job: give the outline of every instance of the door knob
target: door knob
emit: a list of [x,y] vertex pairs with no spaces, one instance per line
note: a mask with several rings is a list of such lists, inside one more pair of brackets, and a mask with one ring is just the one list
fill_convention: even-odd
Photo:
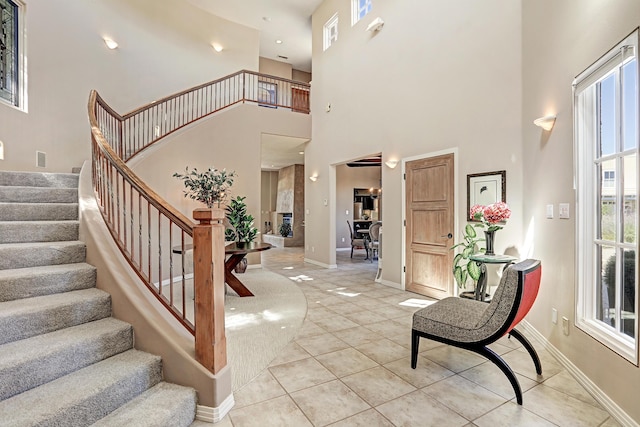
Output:
[[453,237],[452,233],[447,233],[449,234],[443,235],[440,237],[451,239]]

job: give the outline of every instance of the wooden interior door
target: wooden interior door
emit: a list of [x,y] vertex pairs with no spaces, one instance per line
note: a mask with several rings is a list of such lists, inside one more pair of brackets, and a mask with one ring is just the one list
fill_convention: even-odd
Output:
[[454,283],[452,269],[453,251],[449,249],[453,245],[454,222],[454,154],[448,154],[435,157],[406,162],[406,231],[405,284],[407,290],[438,299],[453,295]]

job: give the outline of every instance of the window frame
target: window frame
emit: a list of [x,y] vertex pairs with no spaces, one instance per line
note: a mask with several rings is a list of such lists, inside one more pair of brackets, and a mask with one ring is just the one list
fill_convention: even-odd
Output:
[[362,19],[369,13],[371,12],[372,6],[372,0],[366,0],[364,11],[365,9],[364,15],[360,16],[361,11],[364,9],[360,7],[360,0],[351,0],[352,8],[351,7],[352,27],[356,24]]
[[[338,39],[338,23],[339,25],[338,13],[333,14],[326,22],[323,27],[323,51],[325,51],[331,47]],[[331,31],[332,28],[335,28],[335,37],[332,36]]]
[[[624,181],[626,173],[620,168],[627,156],[635,154],[635,178],[636,204],[638,199],[640,167],[639,148],[640,94],[636,94],[636,139],[634,148],[628,149],[621,145],[620,140],[623,125],[619,117],[624,112],[617,112],[615,117],[616,147],[612,155],[596,153],[599,146],[598,106],[600,101],[597,84],[613,74],[622,73],[623,66],[631,61],[636,60],[636,90],[640,91],[639,31],[637,29],[576,77],[573,83],[574,151],[574,166],[576,195],[576,326],[634,364],[638,366],[638,277],[640,269],[638,265],[638,214],[635,220],[635,241],[632,245],[624,242],[620,217],[616,222],[616,241],[612,243],[599,237],[598,230],[602,215],[598,208],[602,204],[601,193],[604,183],[603,163],[615,158],[616,166],[613,186],[616,190],[616,214],[625,208],[624,198],[625,194]],[[634,337],[630,337],[621,330],[621,308],[619,303],[615,305],[617,325],[615,329],[599,319],[597,314],[599,282],[602,278],[602,261],[597,247],[605,245],[614,247],[618,254],[632,246],[635,253],[635,314]],[[623,257],[617,256],[617,272],[616,287],[621,280]],[[616,85],[616,109],[621,103],[622,96],[618,81]]]
[[26,61],[26,4],[21,0],[7,0],[15,5],[17,12],[16,26],[17,24],[16,34],[14,42],[16,46],[15,71],[14,82],[15,90],[12,95],[16,98],[14,102],[3,97],[0,97],[0,105],[3,105],[27,112],[27,84]]

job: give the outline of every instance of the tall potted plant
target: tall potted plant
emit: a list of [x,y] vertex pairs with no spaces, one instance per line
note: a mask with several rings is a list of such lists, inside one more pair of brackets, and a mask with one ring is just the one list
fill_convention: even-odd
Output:
[[257,228],[253,226],[254,224],[254,217],[247,213],[246,203],[243,201],[247,198],[238,196],[234,199],[232,199],[226,209],[226,215],[229,225],[225,231],[225,238],[229,241],[234,241],[239,245],[247,244],[253,242],[257,235]]

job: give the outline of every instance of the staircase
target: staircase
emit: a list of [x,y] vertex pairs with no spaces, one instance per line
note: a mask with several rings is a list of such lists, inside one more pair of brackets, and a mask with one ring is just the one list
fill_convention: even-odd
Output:
[[96,288],[96,269],[85,263],[85,245],[78,240],[78,174],[0,172],[0,426],[189,426],[194,420],[196,399],[195,390],[162,382],[162,363],[159,357],[133,349],[133,329],[130,325],[111,317],[111,296]]

